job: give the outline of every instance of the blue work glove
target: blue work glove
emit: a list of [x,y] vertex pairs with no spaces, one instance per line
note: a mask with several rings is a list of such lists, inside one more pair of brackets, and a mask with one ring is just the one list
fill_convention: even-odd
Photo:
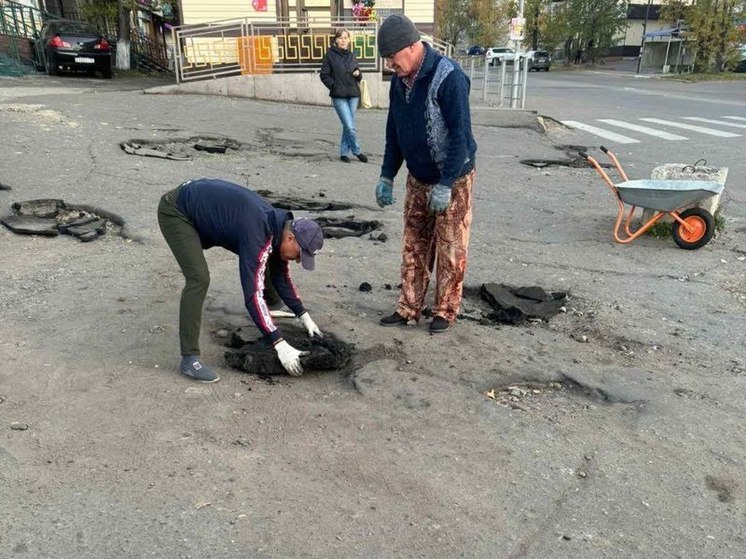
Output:
[[388,205],[394,204],[395,200],[393,196],[393,181],[384,177],[380,177],[379,181],[376,187],[376,200],[378,205],[382,208]]
[[436,184],[431,191],[428,205],[428,209],[431,214],[439,214],[444,212],[449,208],[451,197],[451,187],[441,184]]

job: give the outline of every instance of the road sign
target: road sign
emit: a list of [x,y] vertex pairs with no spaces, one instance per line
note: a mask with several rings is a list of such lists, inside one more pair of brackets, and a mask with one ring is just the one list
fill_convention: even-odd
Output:
[[522,17],[511,18],[510,29],[510,40],[515,41],[522,41],[524,37],[524,32],[526,21],[526,19]]

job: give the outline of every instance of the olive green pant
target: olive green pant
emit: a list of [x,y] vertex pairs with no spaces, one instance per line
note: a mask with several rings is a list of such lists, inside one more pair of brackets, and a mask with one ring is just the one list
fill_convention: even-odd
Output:
[[[188,218],[177,209],[176,201],[180,187],[163,194],[158,207],[158,220],[161,231],[174,256],[185,278],[185,285],[181,294],[179,321],[180,350],[182,355],[200,355],[199,341],[203,305],[210,282],[210,275],[199,235]],[[271,307],[276,305],[281,301],[270,281],[265,280],[264,293],[267,304]]]

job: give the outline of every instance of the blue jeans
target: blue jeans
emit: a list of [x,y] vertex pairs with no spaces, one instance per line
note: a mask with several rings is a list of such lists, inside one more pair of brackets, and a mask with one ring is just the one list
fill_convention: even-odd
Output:
[[347,156],[351,149],[353,155],[361,154],[361,149],[357,141],[356,132],[355,114],[359,103],[359,97],[351,98],[332,98],[332,104],[342,124],[342,131],[340,149],[340,156]]

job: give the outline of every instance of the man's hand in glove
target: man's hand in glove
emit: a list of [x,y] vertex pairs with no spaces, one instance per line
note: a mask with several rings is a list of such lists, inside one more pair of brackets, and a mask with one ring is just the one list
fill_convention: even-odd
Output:
[[303,373],[303,369],[299,358],[310,353],[297,350],[286,341],[285,340],[281,340],[275,344],[274,348],[282,365],[289,374],[293,376],[301,376]]
[[380,177],[379,181],[376,187],[376,200],[379,206],[382,208],[388,205],[392,205],[395,201],[393,194],[393,181],[384,177]]
[[429,214],[437,214],[444,213],[449,207],[451,199],[451,188],[442,184],[436,184],[431,191],[428,206]]
[[308,312],[304,312],[298,319],[306,329],[308,333],[309,337],[313,338],[314,336],[323,337],[322,333],[316,324],[311,318]]

